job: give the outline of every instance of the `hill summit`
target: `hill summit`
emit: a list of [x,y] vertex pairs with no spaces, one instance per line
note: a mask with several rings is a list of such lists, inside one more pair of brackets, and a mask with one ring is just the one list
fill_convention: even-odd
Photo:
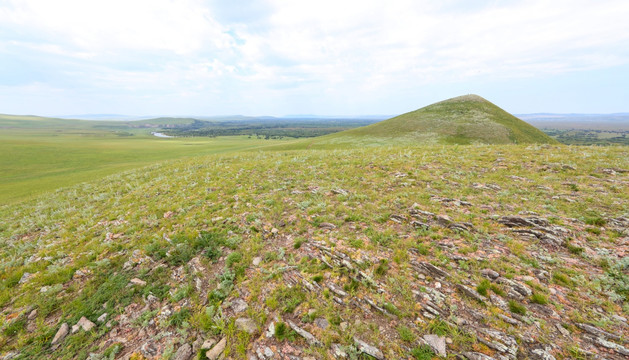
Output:
[[327,136],[321,139],[333,143],[346,142],[377,143],[386,143],[393,140],[397,143],[426,143],[471,144],[475,143],[494,144],[538,143],[555,143],[557,142],[535,127],[516,117],[478,95],[464,95],[439,102],[369,126],[350,130]]

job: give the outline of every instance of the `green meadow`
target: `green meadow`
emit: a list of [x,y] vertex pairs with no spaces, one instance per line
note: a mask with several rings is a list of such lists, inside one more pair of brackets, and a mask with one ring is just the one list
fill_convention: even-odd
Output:
[[150,134],[152,129],[128,127],[125,123],[76,121],[49,119],[30,117],[12,117],[2,116],[0,120],[0,188],[0,203],[11,203],[31,198],[45,192],[99,178],[125,170],[141,167],[160,161],[242,150],[286,142],[288,140],[264,140],[242,136],[207,138],[159,138]]

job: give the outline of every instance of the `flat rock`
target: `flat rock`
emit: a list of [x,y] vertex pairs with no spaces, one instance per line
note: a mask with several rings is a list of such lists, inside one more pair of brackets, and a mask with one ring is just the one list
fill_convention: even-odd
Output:
[[204,341],[201,346],[201,349],[208,350],[206,349],[210,349],[218,342],[214,339],[211,338]]
[[480,302],[484,302],[485,298],[472,289],[466,286],[461,284],[457,284],[457,288],[466,295]]
[[231,307],[235,314],[236,313],[237,314],[245,311],[248,307],[248,305],[244,300],[240,299],[237,299],[232,302]]
[[329,325],[329,322],[324,318],[318,318],[314,320],[314,324],[320,328],[323,329],[327,329]]
[[464,355],[463,356],[469,360],[495,360],[494,358],[489,356],[482,353],[474,352],[466,352],[462,354]]
[[535,349],[531,351],[532,355],[533,360],[534,359],[543,360],[555,360],[557,359],[546,350],[542,349]]
[[356,337],[354,337],[354,341],[358,349],[358,350],[379,360],[384,360],[385,358],[382,352],[377,348],[373,346],[372,346],[361,340]]
[[62,341],[68,334],[69,332],[69,326],[67,323],[63,323],[55,335],[51,343],[51,345],[55,345]]
[[185,344],[181,346],[180,346],[174,355],[173,354],[172,360],[189,360],[192,355],[192,348],[190,344]]
[[298,334],[304,338],[311,345],[316,345],[318,346],[322,344],[312,335],[312,334],[296,325],[296,324],[289,320],[287,322],[290,327]]
[[443,337],[433,334],[425,335],[424,334],[423,339],[430,348],[438,355],[442,357],[446,357],[446,341],[445,337]]
[[89,331],[95,327],[96,325],[91,321],[85,317],[83,316],[77,323],[76,325],[82,328],[83,328],[84,331]]
[[206,357],[211,360],[215,360],[219,358],[219,357],[223,352],[226,346],[226,338],[223,338],[210,350],[206,352]]
[[246,318],[240,318],[236,319],[235,324],[237,328],[250,334],[252,334],[256,333],[258,329],[256,324],[252,319]]
[[255,266],[259,266],[262,260],[262,258],[260,257],[254,257],[252,261],[252,264]]
[[134,278],[130,280],[130,284],[135,285],[141,286],[145,286],[146,284],[146,282],[138,278]]

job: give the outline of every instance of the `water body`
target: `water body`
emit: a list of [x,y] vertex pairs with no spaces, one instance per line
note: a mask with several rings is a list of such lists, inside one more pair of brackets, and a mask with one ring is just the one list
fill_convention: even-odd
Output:
[[157,137],[164,138],[172,138],[175,136],[171,136],[158,132],[151,132],[151,134]]

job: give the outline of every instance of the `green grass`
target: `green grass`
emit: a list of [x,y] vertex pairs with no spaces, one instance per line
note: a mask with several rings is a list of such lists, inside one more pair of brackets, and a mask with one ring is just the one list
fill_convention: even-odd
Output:
[[250,139],[244,136],[209,138],[157,138],[149,134],[155,128],[145,129],[130,128],[119,122],[106,123],[87,121],[0,116],[0,192],[0,203],[12,203],[32,198],[45,192],[87,181],[95,180],[108,175],[153,164],[160,161],[242,150],[286,142],[287,141]]
[[402,115],[370,125],[299,142],[295,144],[281,147],[286,148],[318,148],[323,149],[364,146],[369,147],[396,144],[457,144],[461,145],[476,144],[525,144],[529,143],[550,144],[559,143],[540,130],[508,113],[490,102],[476,95],[467,95],[442,101]]
[[[609,219],[625,215],[629,196],[620,185],[628,175],[606,175],[599,170],[606,167],[629,168],[628,148],[504,145],[432,146],[399,146],[326,150],[237,151],[155,162],[149,166],[66,187],[34,199],[0,206],[0,348],[34,359],[50,357],[50,341],[61,323],[75,324],[82,315],[94,321],[106,311],[112,321],[137,310],[139,317],[128,325],[131,337],[154,322],[158,332],[171,333],[190,344],[197,337],[228,338],[229,357],[240,358],[252,340],[235,331],[229,303],[240,297],[250,305],[241,316],[253,319],[260,328],[291,319],[327,345],[338,342],[351,348],[353,335],[379,347],[389,358],[430,358],[435,355],[418,345],[418,337],[425,333],[450,337],[449,354],[486,350],[456,326],[454,317],[430,320],[422,315],[421,306],[427,289],[440,280],[442,293],[448,294],[441,308],[464,314],[472,310],[487,319],[483,326],[492,327],[496,306],[480,306],[452,289],[452,283],[479,281],[476,291],[506,296],[510,285],[487,284],[480,275],[480,269],[491,268],[513,281],[532,274],[540,267],[548,271],[551,283],[562,285],[562,299],[534,281],[525,282],[536,293],[524,303],[541,303],[544,296],[566,324],[599,322],[598,313],[590,311],[594,303],[612,315],[627,312],[627,261],[614,258],[622,238]],[[533,211],[570,231],[571,242],[588,251],[571,251],[566,247],[544,252],[543,242],[524,241],[494,218]],[[53,356],[63,359],[88,357],[91,352],[102,354],[111,329],[98,322],[95,332],[71,334]],[[430,230],[416,230],[410,223],[389,221],[391,214],[407,216],[412,207],[474,224],[474,232],[460,234],[432,221]],[[450,282],[419,275],[414,263],[426,261],[449,272]],[[353,299],[370,299],[393,315],[366,312],[348,303]],[[549,198],[550,193],[569,191],[563,184],[568,181],[580,184],[572,202]],[[586,216],[607,221],[606,229],[596,236],[584,230]],[[544,339],[557,321],[550,319],[528,330],[533,338]],[[31,322],[23,323],[31,306],[39,309],[34,332],[26,331]],[[547,164],[572,163],[579,171],[545,171]],[[290,345],[316,357],[318,353],[297,336]],[[342,306],[328,285],[332,282],[349,293]],[[347,253],[347,267],[336,265],[331,252]],[[466,200],[474,205],[461,207],[436,200],[445,198]],[[150,294],[160,300],[159,307],[142,310]],[[501,191],[478,189],[476,183],[500,185]],[[320,283],[321,291],[309,291],[303,280]],[[324,330],[314,320],[324,316],[331,324]],[[323,221],[338,225],[334,231],[317,227]],[[470,260],[454,262],[450,254],[464,254]],[[147,282],[145,286],[128,286],[133,277]],[[314,249],[317,243],[330,248],[330,254]],[[558,338],[557,346],[565,350],[569,340]],[[35,275],[25,283],[19,283],[25,272]],[[348,190],[348,196],[331,193],[338,188]],[[173,313],[164,319],[164,305],[169,305]],[[521,311],[524,305],[514,302],[511,311]],[[264,258],[260,265],[252,266],[253,257]],[[614,331],[613,325],[599,323],[607,331]],[[528,179],[520,181],[509,178],[512,174]],[[498,157],[505,166],[495,166]]]

